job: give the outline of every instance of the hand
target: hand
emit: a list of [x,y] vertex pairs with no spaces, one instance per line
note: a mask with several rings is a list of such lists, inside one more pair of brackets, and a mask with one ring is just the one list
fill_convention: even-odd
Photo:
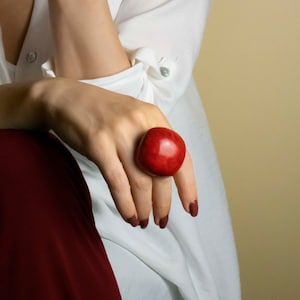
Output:
[[[162,228],[166,226],[171,203],[171,177],[152,177],[142,172],[134,163],[134,152],[138,140],[147,130],[153,127],[171,127],[165,117],[156,106],[137,100],[128,96],[118,94],[93,86],[68,79],[57,78],[53,80],[45,80],[36,84],[36,90],[42,90],[42,100],[45,105],[46,118],[49,125],[67,144],[97,164],[107,183],[116,206],[122,217],[128,222],[135,226],[139,224],[143,227],[147,226],[150,213],[152,209],[155,223]],[[185,210],[195,216],[197,212],[197,194],[191,158],[187,152],[184,163],[174,177],[182,204]]]

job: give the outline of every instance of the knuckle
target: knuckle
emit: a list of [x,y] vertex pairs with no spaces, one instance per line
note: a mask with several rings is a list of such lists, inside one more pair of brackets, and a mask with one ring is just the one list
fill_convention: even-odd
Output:
[[136,106],[130,110],[129,115],[130,120],[135,124],[138,124],[144,129],[151,127],[157,123],[163,122],[165,119],[163,114],[159,108],[159,107],[153,104],[144,102],[140,102],[139,105]]
[[158,115],[162,114],[161,110],[160,109],[157,105],[149,103],[146,105],[148,105],[148,109],[151,110],[152,113],[154,114],[158,114]]
[[135,126],[137,125],[143,127],[147,126],[147,123],[148,119],[146,111],[137,107],[130,111],[128,116],[133,125]]
[[88,131],[90,132],[86,135],[86,139],[85,141],[86,147],[88,154],[92,157],[98,156],[100,152],[105,151],[105,148],[110,144],[108,134],[103,130],[99,130],[95,131]]
[[168,123],[166,118],[162,111],[161,111],[159,107],[153,104],[148,104],[149,110],[149,115],[153,116],[152,117],[152,119],[156,127],[157,126],[168,127]]
[[158,116],[162,116],[163,114],[159,107],[158,106],[154,104],[149,103],[147,104],[148,106],[149,111],[151,111],[151,113]]
[[156,105],[139,101],[134,105],[131,106],[126,112],[126,114],[120,115],[113,125],[113,131],[116,136],[125,138],[128,136],[128,132],[135,131],[144,131],[150,128],[157,126],[168,126],[168,124],[165,117],[161,111]]
[[128,116],[124,115],[122,116],[120,116],[113,125],[112,132],[114,136],[118,138],[123,137],[129,136],[128,135],[128,131],[130,128],[130,123],[128,119]]

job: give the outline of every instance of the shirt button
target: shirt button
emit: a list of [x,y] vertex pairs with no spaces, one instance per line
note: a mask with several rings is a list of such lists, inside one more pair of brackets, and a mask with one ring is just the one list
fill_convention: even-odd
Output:
[[166,67],[160,67],[160,72],[163,77],[169,77],[170,73],[170,70]]
[[27,63],[34,63],[36,61],[37,57],[38,56],[36,51],[31,51],[27,53],[26,58]]

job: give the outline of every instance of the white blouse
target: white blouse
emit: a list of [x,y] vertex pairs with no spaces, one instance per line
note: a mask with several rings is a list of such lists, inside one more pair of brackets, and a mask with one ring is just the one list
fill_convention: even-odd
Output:
[[[192,77],[192,70],[199,51],[202,36],[209,8],[209,0],[109,0],[110,9],[119,33],[120,39],[132,62],[132,67],[112,76],[82,81],[134,97],[158,105],[168,118],[175,130],[183,136],[193,159],[199,192],[199,216],[193,219],[183,210],[174,185],[172,206],[167,229],[161,230],[152,221],[146,229],[134,228],[124,222],[117,212],[104,179],[94,164],[70,148],[77,160],[89,187],[93,202],[93,208],[97,228],[101,236],[109,257],[122,294],[122,299],[135,300],[185,299],[190,300],[240,300],[239,274],[235,247],[225,193],[205,114]],[[47,0],[36,0],[28,30],[16,67],[6,63],[2,42],[0,46],[0,84],[36,80],[46,77],[56,77],[50,63],[52,44],[49,28]]]

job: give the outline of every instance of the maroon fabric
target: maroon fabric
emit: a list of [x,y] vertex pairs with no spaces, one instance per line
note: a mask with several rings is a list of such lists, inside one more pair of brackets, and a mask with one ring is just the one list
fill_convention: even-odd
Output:
[[58,140],[49,134],[17,130],[0,130],[0,299],[27,300],[45,299],[50,300],[78,300],[121,299],[116,281],[102,243],[94,224],[89,193],[80,170],[72,156]]

